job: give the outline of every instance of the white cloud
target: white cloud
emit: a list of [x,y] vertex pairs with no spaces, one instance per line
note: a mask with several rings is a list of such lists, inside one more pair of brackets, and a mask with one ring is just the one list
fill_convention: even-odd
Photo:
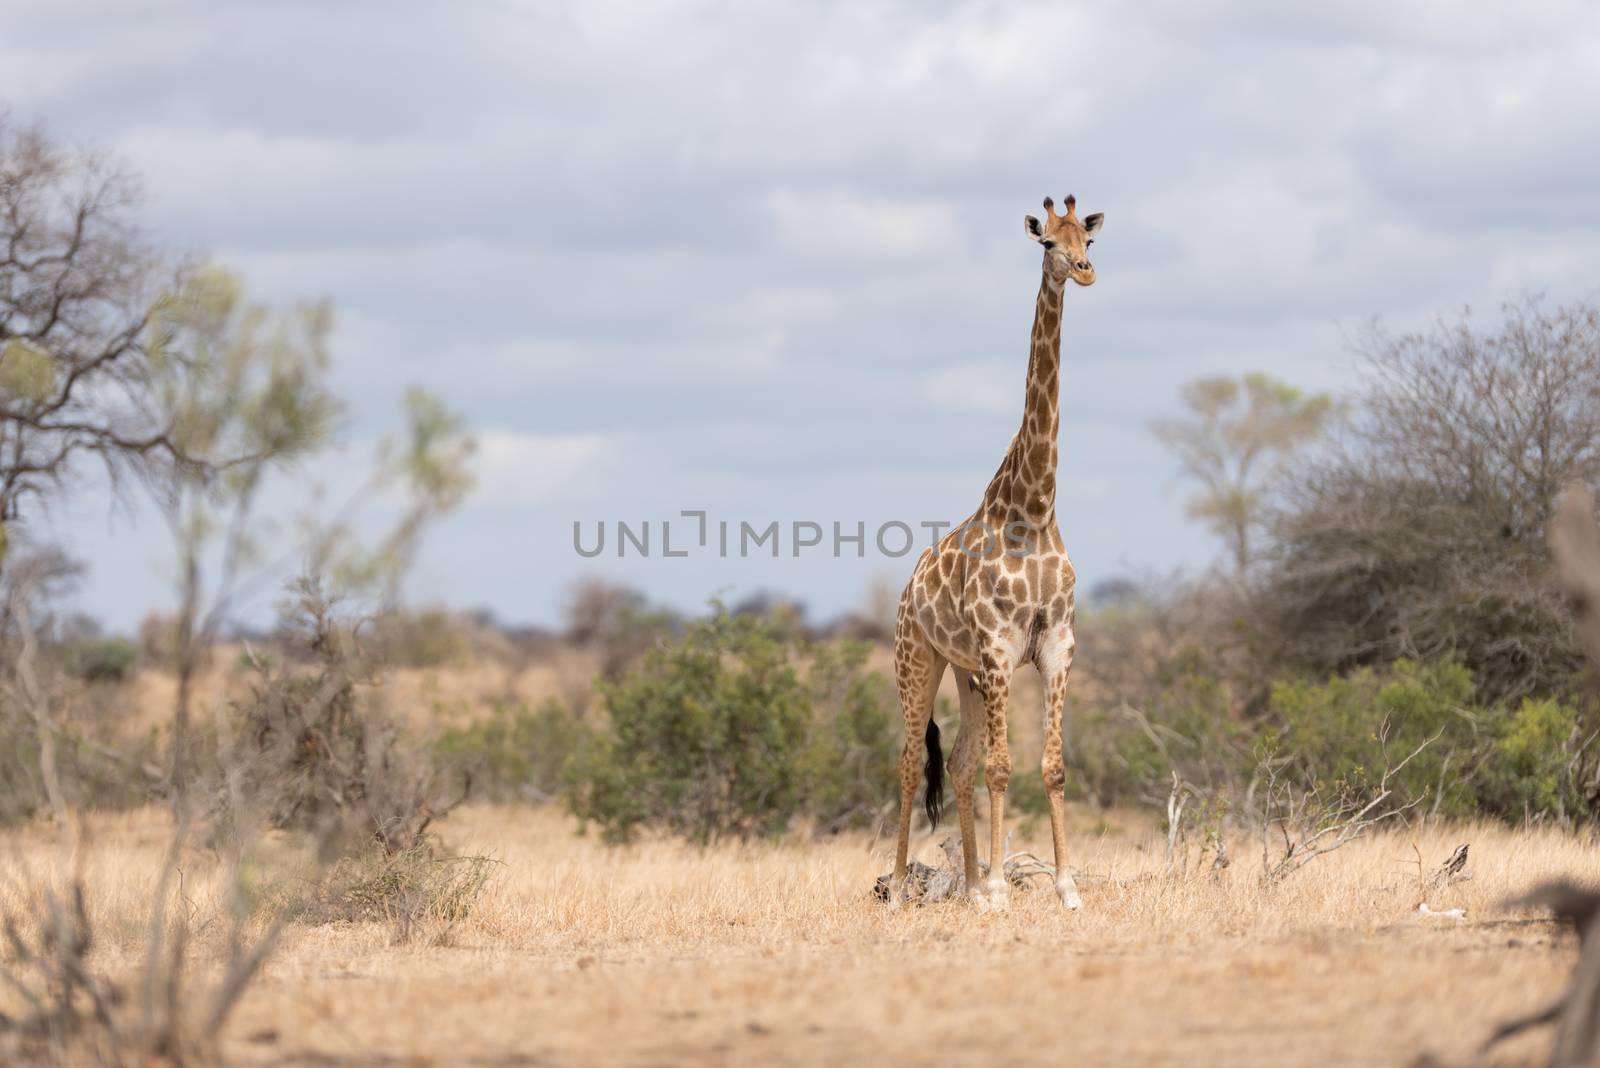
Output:
[[939,253],[958,253],[960,244],[954,205],[946,201],[927,198],[869,196],[849,189],[810,189],[778,188],[766,194],[765,203],[778,239],[785,249],[805,255],[834,259],[892,260]]
[[1017,365],[994,361],[982,361],[929,370],[923,388],[923,395],[929,403],[944,409],[991,415],[1014,413],[1020,418],[1024,394],[1024,371]]
[[605,436],[596,434],[540,435],[501,429],[476,431],[477,452],[472,465],[477,482],[471,506],[494,509],[528,507],[544,503],[559,490],[586,476],[607,457],[611,443]]

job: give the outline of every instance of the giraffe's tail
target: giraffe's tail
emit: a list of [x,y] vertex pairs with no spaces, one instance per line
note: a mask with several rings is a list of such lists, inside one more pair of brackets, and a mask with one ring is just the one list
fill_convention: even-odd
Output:
[[924,804],[931,828],[937,826],[944,803],[944,763],[941,745],[940,730],[934,718],[930,715],[925,734],[927,757],[925,768],[926,786]]

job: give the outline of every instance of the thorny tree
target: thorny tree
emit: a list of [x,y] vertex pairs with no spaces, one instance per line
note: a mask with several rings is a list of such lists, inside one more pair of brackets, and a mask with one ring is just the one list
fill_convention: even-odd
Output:
[[[16,126],[0,113],[0,524],[17,520],[28,501],[45,497],[73,472],[73,460],[92,456],[115,479],[157,461],[172,461],[178,454],[161,410],[152,403],[155,371],[145,343],[155,293],[175,277],[145,243],[133,219],[137,183],[105,156],[68,150],[54,143],[38,128]],[[4,551],[6,529],[0,525],[0,559]]]
[[1600,309],[1589,303],[1552,307],[1533,297],[1505,306],[1501,322],[1486,326],[1465,315],[1423,333],[1395,335],[1374,329],[1359,346],[1367,377],[1360,413],[1341,449],[1295,473],[1289,507],[1278,526],[1274,558],[1261,591],[1262,631],[1280,637],[1284,655],[1317,673],[1411,658],[1456,657],[1473,671],[1481,697],[1493,701],[1567,689],[1580,663],[1568,639],[1569,614],[1549,579],[1550,557],[1543,536],[1562,485],[1600,480]]

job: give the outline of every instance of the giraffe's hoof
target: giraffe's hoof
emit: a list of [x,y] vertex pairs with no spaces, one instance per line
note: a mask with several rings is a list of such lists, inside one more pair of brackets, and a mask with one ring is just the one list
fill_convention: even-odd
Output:
[[1058,880],[1055,887],[1062,907],[1069,911],[1079,910],[1082,906],[1082,901],[1073,879],[1070,875],[1062,875]]
[[986,882],[983,895],[979,899],[981,910],[989,912],[1006,912],[1009,904],[1009,888],[1004,879],[991,879]]

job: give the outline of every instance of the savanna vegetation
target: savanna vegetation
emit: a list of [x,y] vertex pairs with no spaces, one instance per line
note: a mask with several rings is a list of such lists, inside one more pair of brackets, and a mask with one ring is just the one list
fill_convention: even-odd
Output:
[[[1386,771],[1418,750],[1384,785],[1383,810],[1418,818],[1475,818],[1587,825],[1600,810],[1600,718],[1587,688],[1566,602],[1554,582],[1545,531],[1561,488],[1600,477],[1600,313],[1586,306],[1552,308],[1529,297],[1482,321],[1464,314],[1416,335],[1365,334],[1362,388],[1346,398],[1307,394],[1263,374],[1197,381],[1182,391],[1182,414],[1154,426],[1192,488],[1191,514],[1216,532],[1224,555],[1215,571],[1167,581],[1105,581],[1082,596],[1080,669],[1072,691],[1069,792],[1099,807],[1166,806],[1176,789],[1209,818],[1259,824],[1262,785],[1286,778],[1334,806],[1376,798]],[[565,797],[574,811],[618,839],[651,824],[698,840],[874,824],[894,805],[892,765],[901,726],[892,690],[844,634],[887,640],[870,611],[819,632],[791,605],[714,606],[703,620],[680,621],[627,591],[592,583],[576,591],[565,645],[597,647],[602,679],[578,706],[502,707],[486,723],[451,733],[443,744],[458,760],[474,752],[492,797]],[[1012,789],[1022,811],[1042,812],[1043,794],[1029,775],[1014,775]],[[1025,755],[1029,745],[1026,687],[1013,720]]]
[[1080,724],[1079,761],[1102,803],[1162,792],[1172,769],[1197,792],[1248,795],[1266,767],[1283,760],[1308,787],[1323,782],[1363,796],[1385,765],[1426,744],[1395,782],[1394,802],[1427,814],[1586,824],[1600,812],[1600,767],[1594,751],[1600,719],[1585,679],[1568,602],[1555,580],[1547,534],[1562,488],[1595,485],[1600,469],[1600,311],[1586,304],[1556,307],[1525,297],[1482,319],[1465,312],[1408,335],[1370,329],[1359,341],[1362,384],[1347,398],[1307,397],[1260,376],[1197,383],[1184,394],[1188,415],[1157,427],[1195,484],[1194,513],[1214,526],[1228,550],[1229,568],[1183,582],[1123,589],[1115,603],[1092,605],[1083,624],[1085,652],[1103,699]]
[[[284,525],[282,496],[340,436],[342,408],[328,377],[332,308],[316,302],[280,309],[252,300],[236,274],[158,249],[134,222],[135,184],[111,160],[62,148],[39,130],[0,122],[0,821],[14,839],[47,836],[50,878],[6,893],[0,1047],[12,1059],[65,1064],[204,1064],[221,1057],[230,1018],[289,933],[327,928],[377,930],[389,947],[501,938],[593,964],[586,924],[680,948],[688,937],[669,906],[642,906],[644,876],[602,887],[593,873],[657,850],[660,877],[699,894],[689,857],[713,858],[730,877],[770,879],[762,890],[709,901],[721,953],[731,927],[781,916],[787,944],[886,936],[832,885],[798,882],[782,851],[804,845],[867,890],[873,838],[895,814],[902,718],[886,669],[895,590],[871,590],[860,613],[820,627],[796,604],[763,595],[687,618],[615,584],[578,582],[559,631],[505,626],[489,616],[407,604],[402,583],[426,531],[470,491],[471,435],[436,398],[414,391],[353,500]],[[1068,787],[1084,832],[1103,832],[1139,808],[1165,819],[1165,854],[1103,846],[1096,862],[1118,912],[1272,923],[1269,895],[1329,842],[1345,845],[1384,820],[1390,845],[1405,831],[1437,848],[1456,825],[1540,826],[1551,856],[1600,815],[1600,719],[1572,633],[1571,607],[1553,581],[1546,533],[1563,487],[1600,482],[1600,310],[1523,298],[1484,320],[1463,314],[1411,335],[1373,330],[1361,340],[1362,387],[1347,398],[1310,394],[1261,373],[1185,386],[1178,415],[1153,426],[1192,492],[1191,515],[1218,535],[1222,560],[1211,572],[1168,580],[1107,580],[1080,594],[1080,665],[1069,700]],[[131,635],[113,635],[69,610],[81,566],[40,534],[39,519],[84,485],[107,486],[106,508],[134,497],[172,533],[173,599]],[[71,866],[92,827],[161,829],[138,853],[152,884],[106,904],[121,882]],[[1044,812],[1033,690],[1017,688],[1015,806],[1027,817]],[[507,831],[522,889],[495,885],[503,860],[445,822],[465,803],[468,829],[533,820],[533,843]],[[275,627],[241,625],[239,603],[268,585],[282,591]],[[529,918],[528,886],[595,899]],[[1369,844],[1335,882],[1350,893],[1380,865]],[[359,537],[348,518],[381,497],[389,521]],[[1307,915],[1342,916],[1340,901],[1306,889]],[[1225,889],[1207,898],[1183,879],[1204,869]],[[95,955],[109,923],[118,969]],[[438,680],[477,672],[480,684],[451,691]],[[198,943],[211,948],[210,969],[187,966]],[[189,896],[191,871],[203,872],[204,906]]]

